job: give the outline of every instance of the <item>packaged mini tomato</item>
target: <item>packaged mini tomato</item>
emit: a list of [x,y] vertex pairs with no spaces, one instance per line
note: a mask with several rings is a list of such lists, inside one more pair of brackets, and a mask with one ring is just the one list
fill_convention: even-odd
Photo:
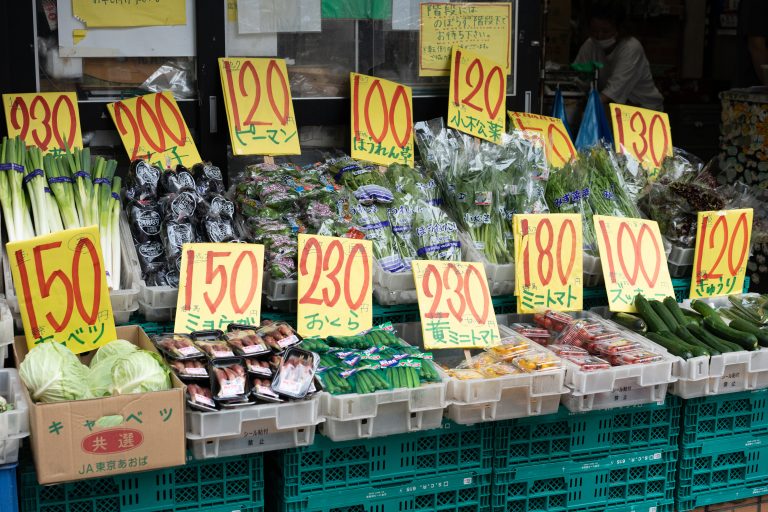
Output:
[[572,345],[558,344],[553,344],[546,347],[560,357],[571,356],[584,356],[588,355],[588,351],[583,348]]
[[623,338],[619,339],[590,343],[585,347],[591,353],[600,356],[610,356],[639,349],[641,349],[642,345],[636,341]]
[[304,398],[313,382],[315,373],[319,364],[319,356],[315,353],[296,348],[290,348],[284,353],[276,374],[272,382],[272,390],[281,395],[299,399]]
[[507,338],[502,340],[500,345],[494,346],[487,349],[487,351],[502,361],[508,361],[517,356],[529,350],[530,348],[530,342],[522,338],[515,337],[511,338]]
[[536,372],[556,369],[560,367],[561,363],[558,357],[553,354],[547,353],[528,353],[528,354],[517,357],[512,362],[516,367],[525,372]]
[[663,356],[644,349],[640,349],[621,353],[611,356],[608,360],[614,365],[647,364],[662,360]]
[[576,321],[566,326],[565,326],[555,338],[555,343],[563,345],[573,345],[581,347],[585,344],[585,337],[588,333],[585,327],[584,322],[580,321]]
[[611,365],[606,361],[597,357],[589,355],[566,355],[568,356],[563,356],[563,358],[579,366],[582,371],[593,371],[610,369]]
[[603,325],[597,323],[593,325],[583,325],[584,332],[581,336],[584,341],[595,342],[611,340],[617,339],[621,337],[622,333],[616,330],[609,329]]
[[514,323],[509,326],[511,329],[521,335],[531,339],[536,338],[549,338],[549,332],[546,328],[538,327],[534,324],[530,323],[518,322],[520,323]]

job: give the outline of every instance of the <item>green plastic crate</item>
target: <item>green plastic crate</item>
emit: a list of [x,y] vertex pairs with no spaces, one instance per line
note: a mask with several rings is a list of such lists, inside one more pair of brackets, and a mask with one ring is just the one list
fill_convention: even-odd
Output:
[[391,322],[394,324],[399,323],[420,322],[420,317],[419,310],[417,304],[406,304],[387,306],[383,306],[373,303],[373,325],[379,325],[387,322]]
[[282,496],[289,499],[297,498],[307,493],[320,492],[336,489],[376,485],[390,482],[419,480],[423,477],[461,471],[490,471],[492,466],[494,425],[490,423],[466,426],[446,421],[440,429],[367,439],[342,442],[334,442],[321,435],[316,436],[314,445],[280,451],[268,455],[267,465],[281,474],[284,482]]
[[267,502],[269,512],[462,512],[490,512],[491,490],[491,472],[468,472],[464,471],[423,478],[394,485],[390,484],[324,491],[304,494],[294,499],[269,496]]
[[715,441],[719,438],[745,434],[753,434],[768,433],[768,389],[757,390],[703,397],[683,401],[681,417],[681,439],[683,446],[692,445],[699,442],[709,440]]
[[676,446],[679,432],[680,399],[669,394],[664,404],[648,404],[622,408],[601,410],[584,413],[572,413],[562,406],[556,414],[537,417],[524,418],[500,422],[496,426],[494,458],[494,469],[499,470],[513,469],[516,465],[565,459],[578,459],[602,457],[616,452]]
[[21,466],[19,492],[22,512],[181,512],[185,511],[214,512],[262,512],[264,503],[264,483],[263,458],[261,453],[247,456],[205,460],[201,461],[189,460],[186,465],[159,470],[83,480],[71,483],[45,486],[38,485],[32,461],[27,457]]
[[677,447],[667,447],[662,449],[638,450],[610,456],[580,461],[567,460],[535,464],[521,464],[510,470],[494,472],[494,482],[492,496],[493,512],[529,512],[614,511],[643,510],[653,510],[646,503],[667,503],[674,499],[675,476],[677,452]]

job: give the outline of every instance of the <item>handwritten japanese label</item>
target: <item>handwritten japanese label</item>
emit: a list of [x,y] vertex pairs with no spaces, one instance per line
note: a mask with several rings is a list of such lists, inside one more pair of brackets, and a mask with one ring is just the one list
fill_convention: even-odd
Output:
[[648,299],[662,299],[669,296],[674,297],[674,291],[667,264],[665,252],[657,222],[648,220],[594,215],[594,222],[610,311],[635,312],[634,297],[640,293]]
[[298,280],[298,309],[297,318],[299,335],[306,336],[354,335],[372,327],[372,252],[371,241],[313,235],[298,234],[299,265]]
[[233,153],[237,155],[289,155],[300,154],[300,147],[285,61],[281,59],[267,58],[219,58],[220,72]]
[[260,312],[263,276],[264,245],[254,244],[195,243],[183,245],[175,327],[175,332],[189,332],[199,330],[224,329],[231,323],[258,325],[260,321]]
[[28,240],[8,243],[7,248],[14,285],[17,291],[26,340],[29,348],[44,342],[58,342],[64,344],[75,353],[90,351],[116,339],[116,332],[97,227],[91,227],[66,230]]
[[510,74],[512,67],[512,46],[514,39],[512,32],[515,17],[513,11],[512,3],[422,3],[420,13],[420,43],[419,76],[444,76],[449,74],[451,67],[452,46],[458,45],[467,50],[474,51],[501,65],[505,76]]
[[578,311],[582,309],[583,297],[583,282],[582,278],[583,258],[583,232],[581,215],[577,214],[530,214],[513,216],[515,253],[515,277],[518,312],[529,313],[552,309],[562,311]]
[[54,93],[3,94],[3,100],[5,115],[9,136],[13,137],[18,136],[28,145],[37,147],[45,153],[60,154],[67,146],[71,149],[75,147],[83,147],[76,93]]
[[505,131],[505,121],[506,77],[499,66],[481,56],[457,47],[453,49],[449,94],[448,125],[461,131],[497,144],[501,142],[501,136]]
[[412,266],[421,320],[424,345],[426,349],[441,348],[485,348],[500,344],[500,338],[494,310],[492,304],[483,264],[459,262],[412,260]]
[[390,81],[350,72],[352,129],[351,136],[352,157],[384,165],[398,162],[412,167],[414,162],[413,139],[412,98],[411,88]]
[[201,161],[200,156],[184,119],[172,94],[168,91],[161,93],[149,94],[108,104],[107,107],[120,135],[130,160],[143,159],[162,169],[169,165],[174,166],[180,164],[189,167]]
[[673,154],[673,149],[668,114],[651,110],[612,103],[610,108],[616,151],[634,157],[647,172],[650,180],[655,180],[664,158]]
[[567,163],[577,158],[577,153],[572,141],[561,119],[529,113],[508,111],[510,121],[514,129],[537,136],[544,144],[548,164],[554,168],[561,168]]
[[697,233],[690,293],[690,298],[711,297],[739,293],[743,289],[750,246],[753,221],[753,210],[750,208],[737,210],[698,212]]
[[74,16],[85,23],[88,28],[101,27],[130,27],[153,26],[186,25],[186,5],[185,0],[72,0],[72,8]]

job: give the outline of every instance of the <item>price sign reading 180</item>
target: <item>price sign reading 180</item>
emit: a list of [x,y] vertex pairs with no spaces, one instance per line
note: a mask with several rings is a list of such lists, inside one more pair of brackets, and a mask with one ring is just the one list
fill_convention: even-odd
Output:
[[655,180],[664,159],[673,154],[673,149],[668,114],[651,110],[612,103],[610,108],[616,152],[632,155],[648,173],[649,179]]
[[10,137],[18,136],[28,145],[34,145],[46,153],[76,147],[83,148],[76,93],[55,93],[3,94],[3,99],[6,122]]

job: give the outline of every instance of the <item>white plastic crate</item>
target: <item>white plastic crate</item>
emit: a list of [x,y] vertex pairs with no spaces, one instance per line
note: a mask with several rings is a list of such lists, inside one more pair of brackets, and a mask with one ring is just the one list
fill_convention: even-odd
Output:
[[291,300],[296,301],[298,297],[298,283],[297,279],[274,279],[267,273],[265,273],[263,290],[263,294],[272,301],[282,301]]
[[239,455],[305,446],[313,443],[317,424],[322,421],[319,412],[320,400],[316,397],[306,400],[274,404],[263,404],[214,412],[201,412],[188,409],[186,413],[187,427],[186,436],[194,457],[200,459]]
[[[553,413],[557,411],[562,394],[569,391],[564,386],[565,368],[539,373],[524,373],[496,378],[465,380],[460,380],[445,376],[447,384],[446,398],[448,402],[447,416],[459,424],[472,424],[485,421],[494,421]],[[416,323],[395,324],[395,330],[402,339],[424,350],[421,323]],[[463,349],[448,349],[432,351],[434,359],[437,364],[454,367],[465,358]],[[500,326],[500,333],[503,338],[512,337],[523,338],[505,326]],[[537,352],[548,352],[544,348],[530,341],[531,350]]]
[[373,297],[376,303],[383,306],[388,306],[402,304],[416,304],[418,301],[416,291],[415,289],[405,290],[391,290],[380,285],[378,286],[375,285],[373,291]]
[[29,427],[28,406],[21,388],[21,383],[17,370],[13,369],[0,369],[0,395],[4,398],[14,407],[10,410],[0,414],[0,465],[18,461],[18,452],[22,439],[29,436]]
[[600,257],[589,254],[585,252],[583,254],[583,287],[595,287],[599,285],[603,282],[603,271]]
[[693,269],[693,263],[695,252],[695,248],[685,248],[674,245],[670,245],[667,251],[667,260],[671,278],[675,278],[690,277]]
[[373,295],[376,302],[381,305],[387,306],[399,304],[413,304],[417,302],[416,292],[413,271],[409,271],[396,273],[388,272],[383,269],[375,257],[372,264],[373,270]]
[[[622,329],[617,325],[593,313],[581,312],[574,315],[580,318],[587,318],[605,323],[611,329],[622,330],[624,335],[636,341],[649,350],[663,356],[662,360],[653,363],[617,366],[613,366],[609,369],[594,371],[583,371],[575,364],[563,359],[566,369],[565,384],[572,392],[562,396],[562,403],[572,412],[582,412],[663,401],[669,385],[677,380],[673,375],[673,365],[680,359],[671,354],[664,348],[643,337]],[[532,322],[532,315],[510,315],[497,315],[498,325],[507,325],[517,322]]]
[[470,235],[461,232],[460,239],[462,246],[462,260],[466,262],[479,262],[483,264],[488,282],[489,290],[491,296],[506,295],[510,295],[514,294],[515,288],[515,267],[514,263],[500,264],[493,264],[488,262],[484,256],[476,247]]

